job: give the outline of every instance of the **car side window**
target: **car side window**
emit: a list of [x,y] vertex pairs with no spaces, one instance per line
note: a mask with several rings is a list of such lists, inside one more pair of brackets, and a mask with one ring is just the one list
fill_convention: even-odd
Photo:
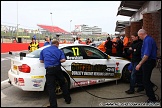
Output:
[[61,49],[64,53],[67,60],[78,60],[79,58],[79,60],[83,59],[83,54],[80,49],[80,47],[76,46],[68,46],[70,47],[66,47]]
[[93,47],[88,47],[84,46],[83,49],[85,52],[88,60],[89,59],[106,59],[106,55],[104,53],[97,49]]

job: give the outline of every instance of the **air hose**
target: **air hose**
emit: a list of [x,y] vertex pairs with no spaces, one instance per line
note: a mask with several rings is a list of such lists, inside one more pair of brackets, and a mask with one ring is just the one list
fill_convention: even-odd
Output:
[[[108,98],[97,96],[89,92],[82,87],[84,86],[82,86],[77,82],[76,82],[74,78],[71,77],[77,85],[83,89],[84,91],[93,96],[101,99],[110,100],[124,99],[131,98],[133,98],[142,96],[147,95],[143,93],[139,93],[140,95],[133,96],[125,97],[109,98]],[[155,95],[157,96],[159,102],[162,100],[160,99],[159,101],[159,97],[156,93]],[[156,90],[155,88],[154,93],[158,88],[155,84]],[[65,69],[66,68],[61,65],[65,70],[67,73],[67,70]]]

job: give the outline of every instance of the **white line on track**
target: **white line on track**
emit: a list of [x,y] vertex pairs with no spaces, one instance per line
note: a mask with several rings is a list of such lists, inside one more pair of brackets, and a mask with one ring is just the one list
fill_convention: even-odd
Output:
[[5,97],[6,97],[6,95],[2,93],[4,92],[1,91],[1,99]]
[[[9,79],[2,81],[1,82],[1,87],[2,89],[2,84],[3,84],[9,81]],[[2,91],[1,89],[1,99],[5,97],[7,96],[2,92]]]
[[1,58],[1,61],[8,60],[7,58]]
[[[20,51],[10,51],[13,52],[20,52],[29,51],[27,50],[24,50]],[[3,54],[9,54],[9,52],[5,52],[7,53],[0,53]]]
[[9,81],[9,79],[3,81],[1,81],[1,84],[5,83]]

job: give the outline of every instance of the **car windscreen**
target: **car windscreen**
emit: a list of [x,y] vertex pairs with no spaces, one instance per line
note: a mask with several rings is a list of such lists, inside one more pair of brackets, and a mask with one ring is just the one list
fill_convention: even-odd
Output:
[[33,58],[39,58],[40,56],[40,52],[45,48],[50,46],[52,45],[47,45],[45,46],[44,46],[26,55],[26,57]]
[[40,56],[40,52],[43,50],[36,50],[26,55],[26,57],[33,58],[39,58]]

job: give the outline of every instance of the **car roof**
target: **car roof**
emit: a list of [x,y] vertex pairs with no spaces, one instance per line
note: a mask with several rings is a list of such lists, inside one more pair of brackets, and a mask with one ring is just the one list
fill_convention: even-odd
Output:
[[[90,45],[82,44],[59,44],[59,49],[69,46],[88,46]],[[45,45],[47,46],[40,47],[39,50],[42,50],[47,47],[52,46],[50,45]]]
[[82,44],[59,44],[59,48],[62,48],[68,46],[88,46],[90,45]]

